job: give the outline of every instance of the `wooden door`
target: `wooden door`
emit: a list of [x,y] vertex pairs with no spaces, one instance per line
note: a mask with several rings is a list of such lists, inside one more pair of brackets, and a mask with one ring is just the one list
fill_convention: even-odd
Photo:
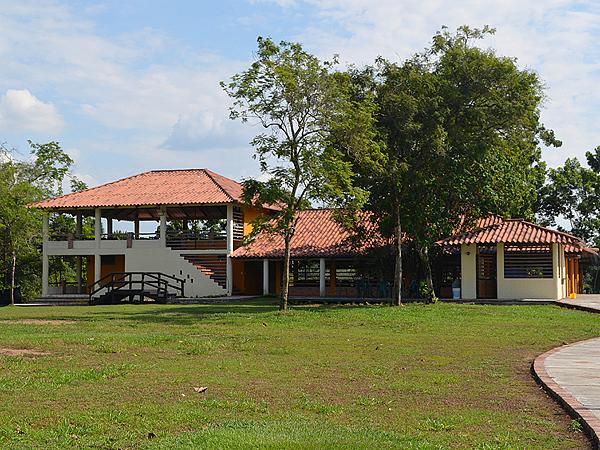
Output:
[[582,292],[582,280],[581,269],[579,260],[577,256],[566,256],[566,272],[567,290],[566,294],[568,298],[568,296],[573,293],[578,294]]
[[496,253],[482,253],[478,251],[477,258],[477,298],[484,299],[493,299],[497,298],[497,278]]

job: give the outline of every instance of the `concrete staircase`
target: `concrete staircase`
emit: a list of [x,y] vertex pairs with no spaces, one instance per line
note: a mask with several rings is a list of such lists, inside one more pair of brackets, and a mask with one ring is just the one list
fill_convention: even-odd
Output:
[[215,282],[221,287],[225,289],[226,287],[226,271],[227,259],[226,255],[220,254],[216,255],[204,254],[181,254],[182,257]]

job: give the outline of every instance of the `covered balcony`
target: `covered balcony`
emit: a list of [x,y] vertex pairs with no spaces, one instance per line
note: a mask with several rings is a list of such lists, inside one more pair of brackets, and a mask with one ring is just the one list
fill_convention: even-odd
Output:
[[125,249],[136,248],[169,247],[174,250],[201,250],[229,252],[240,245],[244,232],[244,217],[242,209],[231,204],[229,205],[141,207],[137,208],[107,208],[56,210],[48,212],[45,217],[45,226],[44,238],[45,249],[51,253],[71,249],[73,254],[92,249]]

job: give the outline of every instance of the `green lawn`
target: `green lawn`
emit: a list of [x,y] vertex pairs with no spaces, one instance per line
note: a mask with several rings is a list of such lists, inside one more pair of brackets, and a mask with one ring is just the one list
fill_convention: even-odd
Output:
[[[539,389],[529,373],[533,357],[560,344],[600,335],[600,316],[548,306],[480,306],[439,304],[431,305],[413,304],[400,308],[370,306],[352,307],[299,306],[286,314],[278,313],[271,299],[240,304],[203,306],[132,305],[87,307],[0,308],[0,349],[32,349],[49,354],[40,356],[0,356],[0,448],[284,448],[346,447],[359,448],[582,448],[589,444],[562,410]],[[32,319],[72,321],[39,323]],[[201,394],[194,387],[209,387]]]

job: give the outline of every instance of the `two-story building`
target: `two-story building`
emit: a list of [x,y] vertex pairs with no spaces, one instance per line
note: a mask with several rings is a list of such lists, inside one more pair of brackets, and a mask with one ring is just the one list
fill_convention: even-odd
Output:
[[[205,169],[150,171],[82,191],[43,201],[30,206],[42,209],[44,214],[42,282],[42,295],[86,295],[108,281],[107,276],[112,273],[162,274],[175,285],[183,285],[183,291],[177,294],[186,297],[233,295],[234,264],[231,255],[251,229],[250,221],[259,214],[268,214],[269,208],[258,209],[242,204],[242,184]],[[76,281],[49,283],[50,258],[69,258],[76,261]],[[75,217],[76,232],[56,235],[49,232],[50,215],[67,214]],[[93,233],[85,234],[83,224],[86,217],[93,218]]]

